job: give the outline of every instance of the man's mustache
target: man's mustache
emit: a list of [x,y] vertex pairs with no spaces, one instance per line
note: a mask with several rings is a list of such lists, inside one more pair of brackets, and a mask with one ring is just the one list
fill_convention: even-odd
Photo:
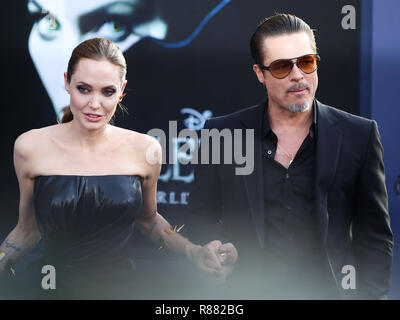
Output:
[[309,90],[310,89],[308,85],[304,83],[301,83],[294,85],[288,88],[287,91],[288,92],[296,91],[300,90],[305,89]]

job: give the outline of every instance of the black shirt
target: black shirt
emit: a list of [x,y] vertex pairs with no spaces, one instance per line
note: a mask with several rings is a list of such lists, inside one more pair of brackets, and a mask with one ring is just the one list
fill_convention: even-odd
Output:
[[[262,142],[263,158],[262,162],[264,187],[265,241],[265,257],[266,267],[270,276],[283,291],[295,294],[295,281],[300,292],[305,294],[304,298],[310,298],[304,290],[304,286],[313,287],[311,295],[317,295],[315,287],[321,287],[320,283],[324,281],[326,277],[321,270],[322,261],[321,246],[318,235],[315,213],[314,196],[315,168],[316,140],[317,133],[316,127],[317,111],[313,105],[314,119],[307,136],[295,156],[294,160],[287,169],[274,159],[278,140],[276,135],[271,129],[266,108],[264,110],[262,133],[264,138]],[[319,283],[314,286],[310,283]]]

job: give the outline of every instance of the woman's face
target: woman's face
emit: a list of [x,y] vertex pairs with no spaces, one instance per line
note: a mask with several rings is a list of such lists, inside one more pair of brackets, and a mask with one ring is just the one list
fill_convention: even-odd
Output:
[[104,0],[28,0],[28,9],[31,13],[37,15],[38,19],[34,24],[30,33],[28,46],[31,57],[53,104],[56,113],[59,119],[62,115],[62,110],[69,105],[69,98],[64,86],[62,74],[67,68],[68,62],[73,49],[84,40],[96,37],[106,38],[116,43],[123,52],[144,37],[149,36],[159,39],[164,39],[167,29],[166,23],[159,19],[154,11],[154,6],[149,5],[153,0],[126,0],[122,1]]
[[64,77],[65,87],[70,95],[70,108],[73,115],[74,121],[78,121],[80,125],[89,130],[98,129],[106,125],[110,120],[114,114],[121,95],[126,84],[121,82],[120,67],[111,63],[106,60],[97,60],[82,58],[77,64],[69,82],[67,78],[67,73],[64,73]]

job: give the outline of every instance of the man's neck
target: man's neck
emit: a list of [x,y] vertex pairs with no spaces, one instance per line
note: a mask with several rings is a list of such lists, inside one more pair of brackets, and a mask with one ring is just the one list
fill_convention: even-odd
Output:
[[284,108],[274,105],[269,102],[267,111],[270,123],[271,129],[275,131],[295,131],[301,129],[309,128],[313,121],[313,102],[309,109],[304,112],[292,112]]

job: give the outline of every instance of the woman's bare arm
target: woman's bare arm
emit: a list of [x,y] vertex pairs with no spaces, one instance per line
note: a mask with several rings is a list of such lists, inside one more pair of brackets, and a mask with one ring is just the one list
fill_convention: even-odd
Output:
[[[146,152],[152,159],[145,160],[154,164],[149,164],[148,174],[142,182],[143,206],[141,217],[137,221],[137,225],[144,234],[154,241],[175,252],[183,254],[200,269],[207,272],[224,278],[230,270],[230,266],[236,261],[237,255],[236,250],[232,244],[222,245],[219,240],[212,241],[204,246],[196,245],[176,232],[171,226],[157,211],[156,193],[157,187],[157,182],[161,167],[162,150],[160,145],[155,140],[147,147]],[[225,261],[228,257],[231,261]]]
[[186,251],[195,247],[191,242],[175,232],[172,233],[168,230],[172,230],[171,226],[157,211],[156,193],[157,189],[157,182],[161,167],[161,163],[160,159],[162,150],[159,144],[153,139],[149,141],[150,137],[146,143],[147,147],[143,149],[144,153],[151,149],[151,159],[147,157],[144,161],[146,161],[146,174],[142,181],[142,197],[143,201],[141,217],[136,222],[136,224],[144,235],[147,235],[153,242],[161,244],[175,252],[186,254]]
[[16,140],[14,148],[14,164],[19,184],[20,193],[19,210],[19,216],[17,225],[9,234],[0,246],[0,276],[9,271],[11,266],[20,258],[34,248],[41,238],[36,222],[34,209],[33,194],[34,181],[31,175],[31,155],[35,150],[33,140],[36,138],[29,132],[22,135]]

